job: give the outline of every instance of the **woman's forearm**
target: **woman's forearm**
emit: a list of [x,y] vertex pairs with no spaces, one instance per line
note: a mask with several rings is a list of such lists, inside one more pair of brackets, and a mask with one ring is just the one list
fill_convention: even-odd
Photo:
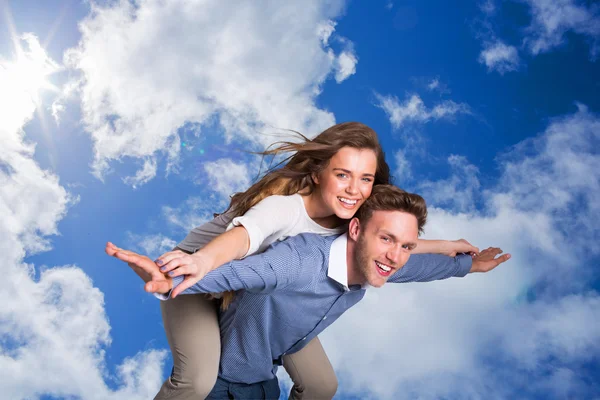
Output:
[[249,236],[246,230],[243,226],[238,226],[218,236],[197,252],[192,255],[197,261],[206,265],[212,270],[224,264],[236,259],[241,259],[248,251],[250,243]]
[[422,254],[426,253],[433,254],[441,254],[453,257],[461,253],[475,254],[479,253],[479,249],[471,244],[466,240],[462,239],[450,241],[446,240],[430,240],[418,239],[416,248],[411,252],[414,254]]
[[444,240],[434,240],[418,239],[416,248],[411,252],[414,254],[447,254],[449,246],[449,242]]

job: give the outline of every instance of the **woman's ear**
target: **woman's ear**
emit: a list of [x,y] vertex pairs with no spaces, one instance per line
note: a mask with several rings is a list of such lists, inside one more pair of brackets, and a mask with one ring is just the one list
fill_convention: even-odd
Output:
[[359,219],[357,217],[353,217],[349,224],[348,231],[348,235],[351,240],[356,241],[358,240],[358,237],[360,233],[361,228]]
[[311,175],[312,181],[313,179],[314,184],[319,184],[319,181],[318,174],[313,172]]

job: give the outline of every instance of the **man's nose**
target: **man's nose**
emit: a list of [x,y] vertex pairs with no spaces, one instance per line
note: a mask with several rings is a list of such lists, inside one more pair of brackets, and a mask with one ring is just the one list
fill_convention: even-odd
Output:
[[403,250],[400,244],[396,244],[388,251],[387,256],[388,259],[393,262],[395,266],[400,266],[404,264],[402,264]]

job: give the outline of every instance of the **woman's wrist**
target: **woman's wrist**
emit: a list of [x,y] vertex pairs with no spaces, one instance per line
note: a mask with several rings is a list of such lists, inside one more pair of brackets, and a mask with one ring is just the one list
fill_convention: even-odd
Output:
[[210,254],[205,251],[201,250],[200,250],[195,253],[191,255],[194,261],[197,265],[207,267],[209,272],[213,270],[218,266],[213,264],[215,264],[214,258]]

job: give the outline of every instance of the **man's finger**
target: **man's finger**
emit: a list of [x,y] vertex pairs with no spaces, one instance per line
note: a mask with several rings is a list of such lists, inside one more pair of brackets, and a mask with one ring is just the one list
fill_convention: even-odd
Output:
[[509,254],[504,254],[496,259],[498,265],[509,260],[511,257],[511,255]]
[[109,256],[113,256],[114,254],[117,250],[116,246],[110,242],[107,242],[106,246],[105,247],[105,251]]
[[114,256],[120,260],[128,263],[132,263],[145,270],[152,272],[156,270],[157,268],[152,261],[135,253],[129,254],[119,251]]
[[490,267],[488,271],[490,271],[494,269],[501,264],[509,260],[511,256],[510,254],[505,254],[491,261]]
[[170,286],[169,282],[165,281],[150,281],[146,283],[144,288],[146,292],[151,293],[162,293],[160,294],[166,293],[170,290]]

